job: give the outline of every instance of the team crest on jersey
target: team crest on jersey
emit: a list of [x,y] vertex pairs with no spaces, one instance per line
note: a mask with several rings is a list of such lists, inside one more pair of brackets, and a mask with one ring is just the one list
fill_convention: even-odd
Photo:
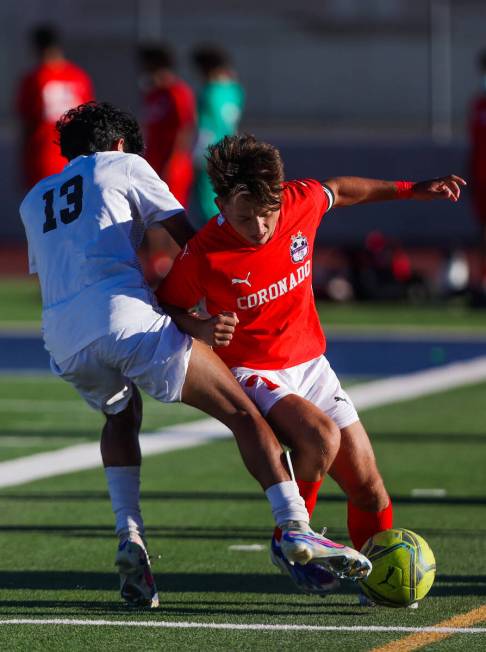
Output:
[[290,252],[291,258],[294,263],[299,263],[304,260],[307,256],[309,252],[309,247],[307,237],[300,231],[295,235],[291,236]]

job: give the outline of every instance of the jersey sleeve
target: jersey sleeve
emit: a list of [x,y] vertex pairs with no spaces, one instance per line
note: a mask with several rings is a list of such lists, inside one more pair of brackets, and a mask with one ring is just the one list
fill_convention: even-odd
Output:
[[323,183],[313,179],[307,179],[305,182],[309,188],[311,193],[317,210],[321,218],[326,213],[332,208],[334,201],[334,195],[331,189]]
[[160,303],[164,303],[187,309],[194,307],[205,296],[205,290],[201,283],[202,278],[206,276],[203,272],[202,266],[202,262],[197,254],[191,249],[191,241],[188,242],[176,258],[172,267],[168,274],[162,281],[156,292],[156,295]]
[[184,210],[182,206],[170,191],[166,183],[162,181],[155,171],[146,160],[138,156],[134,156],[129,175],[130,191],[132,200],[146,227],[165,220]]

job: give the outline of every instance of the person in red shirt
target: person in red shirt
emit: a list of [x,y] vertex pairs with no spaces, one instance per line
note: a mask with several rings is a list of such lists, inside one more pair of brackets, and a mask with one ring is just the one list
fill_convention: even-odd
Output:
[[[348,496],[348,529],[353,544],[358,550],[372,534],[392,527],[392,505],[376,463],[370,440],[347,393],[343,389],[325,357],[326,342],[315,306],[312,285],[312,259],[315,236],[322,218],[331,208],[367,202],[408,198],[423,200],[443,198],[457,201],[465,181],[454,175],[421,183],[384,181],[351,177],[339,177],[320,182],[312,178],[284,182],[283,165],[277,149],[250,136],[227,137],[209,148],[208,171],[214,187],[220,212],[187,243],[157,291],[158,299],[173,315],[180,328],[191,332],[195,319],[172,306],[188,310],[199,304],[213,317],[208,320],[208,329],[220,315],[232,315],[236,330],[216,349],[247,394],[257,405],[283,444],[289,447],[297,484],[311,517],[324,475],[328,472]],[[271,545],[272,562],[288,573],[303,591],[323,594],[334,587],[336,582],[318,564],[292,565],[285,560],[279,545],[281,533],[276,528]]]
[[[142,100],[142,122],[145,144],[145,158],[158,174],[168,185],[174,195],[184,207],[188,206],[194,173],[192,151],[194,146],[196,123],[196,112],[194,95],[189,85],[175,74],[175,59],[171,50],[165,46],[148,46],[140,49],[139,58],[145,78],[145,89]],[[145,276],[150,285],[154,285],[165,276],[180,248],[162,228],[158,234],[156,253],[145,251]]]
[[40,26],[32,31],[31,40],[38,59],[38,65],[22,79],[18,90],[16,106],[22,125],[22,158],[23,184],[26,190],[30,188],[43,178],[60,172],[68,162],[62,155],[57,141],[56,122],[64,112],[78,105],[95,99],[91,80],[86,72],[65,58],[56,29],[50,26]]
[[188,84],[178,77],[174,71],[175,66],[173,54],[166,46],[141,48],[140,61],[148,80],[148,87],[143,96],[143,127],[146,146],[145,155],[148,162],[168,185],[175,196],[183,206],[187,206],[193,177],[192,149],[194,145],[196,114],[194,94]]
[[480,225],[481,232],[480,255],[480,283],[474,294],[474,303],[479,306],[486,307],[486,50],[480,53],[478,62],[482,81],[482,89],[475,99],[471,107],[470,124],[470,140],[471,144],[470,159],[470,174],[472,198],[476,215]]

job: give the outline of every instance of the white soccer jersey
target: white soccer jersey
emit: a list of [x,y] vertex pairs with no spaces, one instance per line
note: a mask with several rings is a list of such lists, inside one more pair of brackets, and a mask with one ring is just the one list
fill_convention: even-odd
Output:
[[20,213],[27,234],[30,272],[39,274],[43,306],[43,331],[46,347],[56,361],[64,360],[107,333],[122,332],[124,338],[137,331],[138,319],[142,320],[148,310],[153,311],[153,297],[143,278],[136,254],[146,228],[183,210],[166,185],[145,160],[137,155],[111,151],[74,158],[61,173],[44,178],[26,196],[20,207]]

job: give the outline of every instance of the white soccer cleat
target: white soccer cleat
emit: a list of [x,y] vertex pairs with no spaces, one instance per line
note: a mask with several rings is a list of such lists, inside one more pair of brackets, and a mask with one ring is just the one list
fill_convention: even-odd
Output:
[[289,575],[296,586],[303,592],[310,595],[317,595],[324,597],[339,588],[340,584],[339,580],[322,566],[310,562],[306,565],[302,565],[298,563],[292,563],[287,560],[274,536],[271,541],[270,554],[271,561],[281,572]]
[[372,569],[371,563],[364,555],[350,547],[334,542],[327,538],[312,531],[307,525],[303,531],[297,523],[298,529],[292,529],[293,524],[289,522],[288,529],[284,527],[280,544],[283,554],[290,563],[306,564],[310,562],[320,564],[334,576],[340,579],[348,579],[357,580],[366,578],[370,573]]
[[155,608],[159,606],[159,599],[154,579],[151,570],[149,556],[142,542],[138,543],[129,539],[125,539],[119,546],[116,556],[115,561],[120,577],[120,590],[121,596],[131,607],[144,607]]

